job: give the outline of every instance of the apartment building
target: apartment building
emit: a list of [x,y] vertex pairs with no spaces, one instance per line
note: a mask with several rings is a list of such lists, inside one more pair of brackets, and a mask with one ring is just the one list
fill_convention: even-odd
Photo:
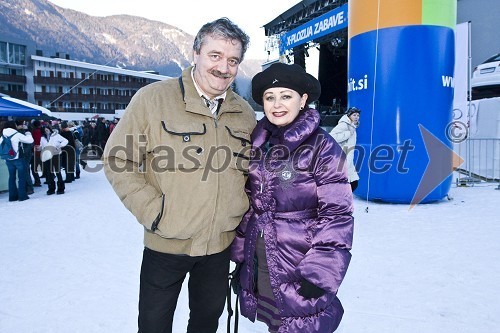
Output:
[[45,107],[54,112],[84,113],[90,116],[97,114],[114,114],[116,110],[125,109],[133,95],[142,87],[150,83],[169,78],[169,77],[150,72],[135,71],[114,67],[72,60],[68,53],[59,53],[49,56],[44,56],[42,50],[34,50],[29,44],[14,40],[0,40],[0,93],[24,100]]
[[30,56],[33,65],[34,95],[35,103],[56,112],[79,112],[103,114],[115,113],[116,109],[124,109],[138,89],[150,83],[168,78],[169,77],[147,72],[141,72],[81,62],[69,59],[69,55],[60,53],[53,57],[47,57],[36,55]]
[[13,39],[7,41],[0,38],[0,93],[8,95],[12,97],[24,100],[28,100],[27,86],[28,88],[27,71],[29,74],[29,52],[35,50],[29,48],[26,43],[21,40]]

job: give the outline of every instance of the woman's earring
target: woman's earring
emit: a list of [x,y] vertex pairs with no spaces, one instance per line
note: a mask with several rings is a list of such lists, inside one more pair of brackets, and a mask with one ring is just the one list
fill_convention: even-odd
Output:
[[300,110],[303,110],[304,108],[304,106],[302,106],[301,105]]

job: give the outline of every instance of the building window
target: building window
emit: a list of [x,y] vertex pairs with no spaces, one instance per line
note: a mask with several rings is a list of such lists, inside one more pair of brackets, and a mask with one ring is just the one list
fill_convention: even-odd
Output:
[[8,46],[8,62],[12,64],[25,65],[26,63],[26,46],[17,44],[9,43]]
[[0,61],[6,63],[11,64],[22,65],[26,65],[26,46],[17,44],[4,42],[0,42]]
[[8,58],[7,53],[7,43],[5,42],[0,42],[0,62],[8,63],[7,62]]
[[71,77],[73,73],[67,72],[58,72],[61,74],[61,78],[71,78]]
[[23,88],[23,86],[21,85],[9,84],[8,86],[8,90],[11,91],[15,91],[20,92],[24,91]]

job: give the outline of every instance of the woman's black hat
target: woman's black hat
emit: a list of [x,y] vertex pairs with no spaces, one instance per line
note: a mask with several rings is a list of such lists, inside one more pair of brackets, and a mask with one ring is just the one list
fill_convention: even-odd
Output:
[[302,96],[306,92],[308,95],[307,104],[318,99],[321,93],[321,86],[318,80],[313,76],[307,73],[301,66],[294,64],[274,63],[263,71],[255,75],[252,80],[252,97],[257,104],[263,105],[263,95],[266,90],[273,87],[282,87],[291,89],[297,92]]

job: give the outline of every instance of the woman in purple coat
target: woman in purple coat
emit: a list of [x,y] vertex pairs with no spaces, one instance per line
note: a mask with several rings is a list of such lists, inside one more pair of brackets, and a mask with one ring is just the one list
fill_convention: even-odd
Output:
[[315,109],[308,108],[308,104],[320,97],[321,89],[319,82],[299,66],[275,63],[252,79],[252,98],[264,108],[265,116],[257,125],[252,135],[252,147],[247,188],[252,204],[237,230],[237,235],[232,245],[232,259],[240,268],[240,281],[241,313],[252,321],[256,319],[267,324],[270,332],[308,333],[315,332],[327,333],[335,331],[343,315],[343,309],[336,295],[349,264],[353,232],[352,195],[347,178],[347,169],[344,152],[328,133],[319,127],[320,115]]

